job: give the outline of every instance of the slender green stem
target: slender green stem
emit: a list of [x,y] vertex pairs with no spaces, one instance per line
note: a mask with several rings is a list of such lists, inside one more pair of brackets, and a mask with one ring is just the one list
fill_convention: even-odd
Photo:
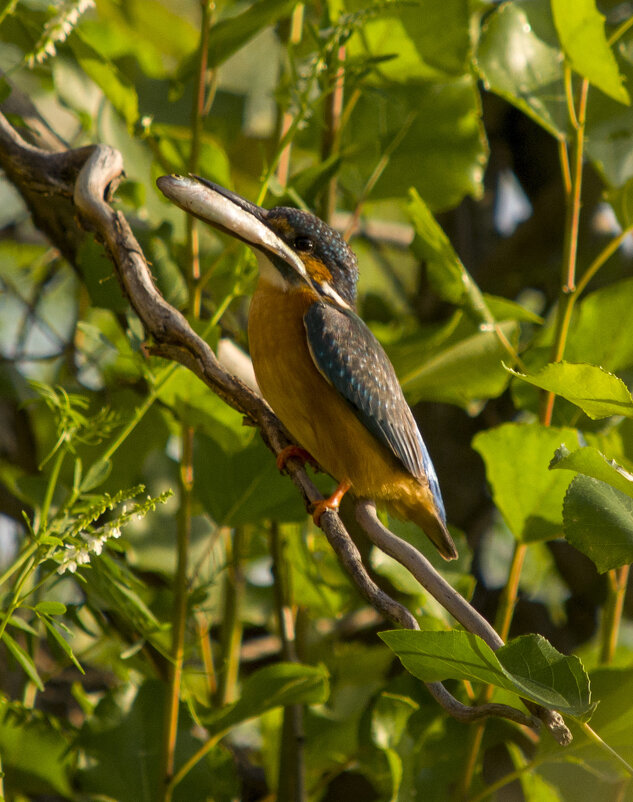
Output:
[[577,723],[590,740],[606,751],[633,777],[633,767],[626,761],[611,747],[585,722],[577,722]]
[[577,284],[575,296],[577,297],[582,293],[598,271],[618,249],[622,243],[633,231],[633,224],[631,224],[610,242],[593,261],[587,269]]
[[217,733],[206,741],[189,760],[187,760],[168,783],[166,789],[164,797],[164,802],[172,802],[174,789],[197,764],[224,736],[228,732],[228,728]]
[[630,566],[626,565],[608,572],[608,596],[603,613],[601,625],[601,662],[605,664],[611,663],[615,654],[623,610],[625,596],[627,588]]
[[629,18],[623,21],[609,38],[607,43],[612,46],[633,26],[633,14]]
[[[571,183],[568,188],[567,197],[564,251],[560,292],[554,340],[552,348],[551,362],[560,362],[563,358],[575,301],[578,295],[576,285],[577,252],[581,204],[582,180],[582,172],[584,153],[587,99],[589,83],[585,78],[581,83],[577,110],[574,102],[571,70],[566,66],[565,73],[565,81],[568,109],[574,130],[573,154],[571,164]],[[555,397],[554,393],[549,392],[544,395],[541,417],[543,424],[550,425],[552,419]]]
[[178,543],[177,568],[174,583],[174,607],[173,611],[171,657],[163,751],[164,755],[163,764],[166,784],[173,775],[175,752],[177,736],[180,695],[185,649],[185,638],[188,600],[187,571],[192,510],[192,492],[193,476],[191,468],[193,452],[193,430],[187,426],[183,432],[183,452],[181,460],[181,503],[179,519],[177,545]]
[[[281,802],[304,802],[307,798],[305,775],[304,722],[304,709],[302,705],[292,705],[284,708],[278,772],[277,799]],[[282,644],[282,654],[285,661],[298,662],[297,656],[290,567],[285,556],[286,543],[277,523],[273,522],[271,526],[271,551],[273,563],[274,586],[276,611]]]
[[245,581],[242,569],[242,561],[246,539],[245,527],[235,527],[232,539],[230,530],[226,529],[226,538],[227,568],[225,572],[223,595],[224,599],[221,640],[222,660],[218,681],[217,702],[220,707],[234,701],[239,671],[242,630],[242,623],[240,618],[241,604],[245,586]]
[[39,518],[39,525],[37,528],[38,533],[45,533],[48,523],[48,518],[52,501],[59,477],[64,458],[66,453],[63,448],[59,448],[49,478]]
[[[174,608],[173,612],[171,658],[163,749],[163,775],[165,779],[165,798],[171,793],[167,790],[174,771],[176,746],[178,734],[178,718],[185,651],[185,638],[189,592],[187,574],[191,533],[194,477],[193,466],[194,428],[184,425],[182,432],[182,451],[180,471],[181,502],[177,542],[177,565],[174,586]],[[206,102],[205,97],[207,73],[209,36],[214,17],[215,3],[211,0],[201,0],[201,28],[191,125],[191,150],[188,168],[192,174],[197,172]],[[194,318],[199,320],[201,308],[201,294],[198,290],[200,279],[200,259],[197,220],[187,215],[187,253],[189,296],[192,307],[191,311]]]
[[505,641],[508,637],[511,623],[518,596],[520,577],[527,551],[527,547],[524,543],[516,542],[515,547],[506,585],[500,599],[495,622],[495,628],[500,636]]

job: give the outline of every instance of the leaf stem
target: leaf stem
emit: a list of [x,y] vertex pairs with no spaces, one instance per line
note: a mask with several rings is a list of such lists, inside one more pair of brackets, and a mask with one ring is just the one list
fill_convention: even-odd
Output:
[[178,718],[185,647],[185,638],[188,598],[187,569],[191,525],[193,473],[192,469],[193,447],[193,429],[187,426],[183,431],[182,438],[183,450],[180,469],[181,504],[178,522],[177,553],[177,566],[174,584],[174,605],[172,627],[171,657],[165,722],[163,752],[163,774],[167,783],[173,775],[176,744],[178,728]]
[[603,613],[601,625],[601,637],[602,643],[600,661],[606,665],[612,662],[616,649],[623,609],[624,599],[626,593],[630,566],[626,565],[608,572],[608,596]]
[[[570,169],[566,164],[567,154],[565,149],[560,149],[560,154],[563,159],[562,164],[563,176],[570,170],[571,182],[565,179],[566,199],[566,221],[561,283],[555,333],[550,362],[558,362],[563,359],[575,301],[578,295],[576,284],[576,276],[581,200],[587,100],[589,81],[582,79],[579,92],[578,107],[574,104],[571,67],[565,66],[565,85],[568,111],[574,131],[573,151]],[[545,425],[550,425],[552,420],[555,394],[548,391],[544,396],[541,419]]]
[[[293,802],[305,802],[307,795],[305,783],[304,716],[304,709],[301,704],[286,706],[283,712],[283,721],[279,760],[277,795],[278,800],[293,800]],[[295,632],[295,616],[293,609],[290,566],[285,556],[286,542],[277,522],[272,522],[270,530],[271,550],[273,565],[275,605],[282,646],[283,659],[288,662],[298,662]]]
[[591,740],[601,748],[606,751],[633,777],[633,767],[619,754],[611,747],[585,722],[576,721],[577,723],[590,740]]
[[63,461],[66,453],[64,449],[60,448],[57,453],[49,478],[40,514],[39,526],[37,528],[37,534],[45,532],[48,524],[48,518],[52,501],[59,477]]
[[236,527],[231,535],[231,529],[225,528],[225,537],[227,564],[224,577],[222,629],[221,640],[221,665],[218,678],[218,688],[216,696],[218,706],[222,706],[234,701],[239,671],[242,624],[240,617],[241,602],[244,591],[245,581],[242,569],[242,558],[245,546],[246,536],[244,527]]
[[[185,639],[189,593],[187,573],[191,532],[194,476],[193,465],[194,429],[183,424],[181,437],[182,447],[180,471],[181,505],[178,520],[177,547],[177,565],[174,583],[174,606],[172,624],[171,660],[166,711],[166,720],[163,736],[163,774],[166,792],[173,775],[178,728],[179,710],[185,651]],[[191,149],[189,163],[190,172],[195,174],[198,170],[203,122],[207,106],[205,98],[207,79],[208,49],[210,31],[214,20],[215,0],[200,0],[201,14],[201,29],[191,122]],[[187,257],[189,294],[193,319],[199,320],[201,311],[200,270],[200,259],[197,220],[187,214]]]

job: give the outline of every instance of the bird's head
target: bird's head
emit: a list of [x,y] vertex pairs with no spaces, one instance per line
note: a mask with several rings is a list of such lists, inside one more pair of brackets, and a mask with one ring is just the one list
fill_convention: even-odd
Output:
[[156,183],[165,196],[182,208],[205,222],[242,240],[256,250],[261,271],[274,281],[289,286],[309,286],[320,296],[341,307],[354,309],[356,301],[357,261],[353,252],[339,234],[314,215],[294,208],[280,207],[266,210],[230,191],[200,177],[171,175],[159,178]]

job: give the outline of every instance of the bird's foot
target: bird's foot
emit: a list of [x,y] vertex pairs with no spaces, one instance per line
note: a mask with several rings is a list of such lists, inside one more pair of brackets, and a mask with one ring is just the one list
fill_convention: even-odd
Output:
[[351,487],[351,482],[346,479],[339,484],[335,492],[329,498],[313,503],[312,515],[314,523],[319,526],[321,517],[326,510],[331,510],[338,511],[342,499],[345,494]]
[[319,470],[318,464],[314,458],[308,451],[297,445],[289,445],[283,449],[276,457],[276,462],[278,470],[283,471],[289,459],[298,459],[302,464],[309,463],[315,470]]

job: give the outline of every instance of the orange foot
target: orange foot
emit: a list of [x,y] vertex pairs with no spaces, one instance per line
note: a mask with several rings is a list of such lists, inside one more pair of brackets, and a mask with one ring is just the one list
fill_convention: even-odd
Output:
[[316,461],[308,451],[297,445],[289,445],[283,449],[276,457],[276,462],[278,470],[283,471],[288,460],[294,458],[299,460],[303,465],[307,462],[310,463],[313,468],[320,469]]
[[314,522],[318,527],[320,524],[320,519],[323,513],[328,509],[338,511],[342,499],[345,494],[351,487],[351,482],[346,479],[339,484],[336,490],[328,499],[324,499],[313,504],[313,509],[312,513]]

